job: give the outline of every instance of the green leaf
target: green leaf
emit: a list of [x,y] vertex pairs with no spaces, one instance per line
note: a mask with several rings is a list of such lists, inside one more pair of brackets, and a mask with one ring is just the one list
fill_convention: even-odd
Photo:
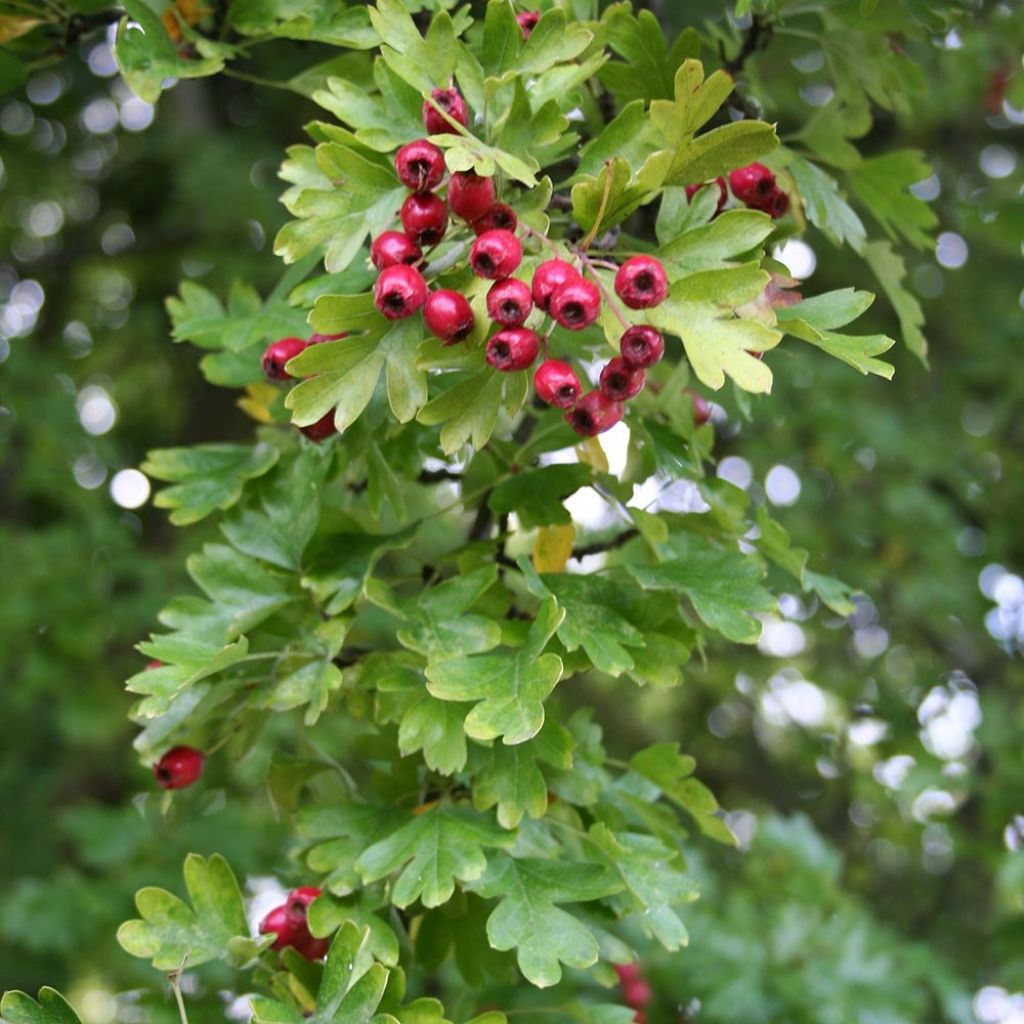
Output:
[[[782,334],[755,320],[734,318],[729,311],[707,301],[691,301],[688,296],[714,290],[719,279],[706,277],[708,284],[699,288],[694,278],[701,279],[701,274],[676,282],[662,306],[648,311],[648,319],[651,324],[680,338],[695,374],[702,383],[715,390],[722,388],[727,375],[744,390],[756,393],[767,393],[771,390],[772,374],[769,367],[749,353],[768,351],[778,344]],[[767,274],[761,277],[767,285]]]
[[474,778],[473,793],[474,806],[483,811],[496,806],[499,824],[505,829],[515,829],[526,814],[535,819],[542,818],[547,809],[547,787],[537,763],[533,743],[513,746],[497,745],[491,749],[491,757]]
[[210,76],[222,70],[225,61],[220,57],[202,58],[190,58],[180,55],[158,16],[144,0],[121,0],[122,5],[136,26],[130,27],[128,17],[122,19],[118,26],[113,51],[118,67],[129,87],[144,101],[154,104],[161,94],[164,80]]
[[626,891],[613,902],[621,903],[624,913],[637,912],[647,932],[652,935],[670,952],[688,945],[688,932],[672,905],[695,901],[699,891],[696,883],[680,871],[678,853],[653,836],[624,832],[614,832],[601,822],[591,825],[589,835],[600,852],[602,862],[621,878]]
[[677,743],[660,743],[645,749],[630,759],[629,764],[631,770],[655,785],[668,798],[691,815],[701,830],[710,837],[729,845],[736,845],[736,839],[717,815],[718,803],[709,789],[692,776],[696,762],[691,756],[680,754]]
[[499,484],[492,492],[489,501],[490,508],[497,513],[516,513],[524,529],[571,522],[571,516],[563,502],[593,480],[593,471],[588,465],[578,464],[553,465],[521,472]]
[[326,5],[318,0],[233,0],[229,10],[230,23],[242,34],[252,36],[272,35],[277,37],[300,40],[310,40],[351,49],[369,49],[379,44],[379,37],[372,27],[366,8]]
[[372,910],[369,897],[365,894],[360,901],[345,901],[326,895],[317,898],[309,909],[308,918],[309,928],[313,935],[320,937],[332,934],[339,928],[351,922],[361,934],[364,929],[369,930],[365,949],[377,960],[389,967],[397,966],[399,959],[399,941],[394,931],[385,920]]
[[517,411],[525,398],[528,379],[526,373],[501,373],[488,367],[480,372],[455,384],[434,398],[421,409],[417,417],[420,422],[426,425],[444,424],[440,437],[441,447],[445,454],[455,454],[468,440],[477,451],[485,446],[496,426],[499,412],[504,404],[511,414]]
[[502,951],[515,949],[520,970],[531,983],[542,988],[557,984],[562,978],[561,964],[581,970],[591,966],[598,960],[598,944],[589,929],[570,913],[557,905],[595,900],[622,890],[622,882],[601,865],[560,860],[546,860],[500,856],[492,859],[487,871],[471,888],[486,898],[499,898],[500,902],[488,919],[487,934],[491,946]]
[[766,612],[776,609],[776,599],[760,584],[765,572],[758,561],[735,550],[712,546],[707,539],[676,534],[661,549],[667,557],[657,565],[648,566],[630,563],[625,567],[645,589],[680,593],[688,597],[701,620],[730,640],[741,643],[756,643],[761,631],[761,623],[752,615],[760,611]]
[[624,59],[624,63],[615,62],[606,64],[599,73],[600,80],[611,90],[621,106],[635,99],[672,99],[675,93],[674,73],[676,65],[669,59],[664,32],[656,16],[650,10],[641,10],[635,17],[625,5],[618,5],[604,20],[608,44],[615,53]]
[[663,152],[650,156],[634,175],[632,166],[622,157],[612,157],[596,177],[584,176],[572,187],[573,217],[581,227],[590,230],[600,214],[600,227],[607,228],[619,223],[640,207],[654,198],[663,182],[669,156]]
[[300,425],[314,423],[333,408],[336,428],[340,431],[347,429],[363,412],[373,395],[382,371],[386,371],[386,391],[392,411],[399,422],[409,422],[427,401],[426,376],[416,365],[416,350],[423,337],[423,324],[418,316],[388,323],[380,316],[378,327],[366,334],[311,346],[288,363],[289,371],[308,377],[289,392],[285,405],[293,411],[293,421]]
[[910,186],[928,177],[932,170],[920,152],[913,150],[899,150],[865,160],[848,171],[850,183],[860,200],[867,206],[889,236],[894,240],[901,236],[918,249],[928,249],[932,244],[930,233],[939,221],[929,205],[909,192]]
[[673,276],[681,276],[689,272],[726,268],[738,257],[759,247],[775,228],[770,216],[753,210],[730,210],[723,212],[711,222],[694,227],[665,244],[660,254]]
[[866,231],[859,217],[841,194],[837,184],[831,176],[803,157],[794,157],[787,166],[796,183],[809,220],[820,229],[837,245],[848,243],[855,252],[862,253],[866,238]]
[[81,1024],[79,1017],[59,992],[49,987],[42,987],[38,993],[38,1003],[23,991],[7,991],[0,1002],[0,1018],[6,1024]]
[[544,13],[531,32],[516,63],[516,69],[520,75],[528,76],[541,74],[554,66],[571,60],[579,55],[590,44],[594,34],[578,23],[569,24],[565,11],[558,8],[553,8]]
[[484,73],[489,77],[499,77],[507,70],[516,68],[518,56],[522,42],[522,31],[516,20],[515,11],[510,0],[490,0],[486,8],[484,22],[482,47],[480,53],[480,64]]
[[497,146],[488,145],[467,132],[463,134],[445,133],[430,136],[430,140],[445,150],[445,159],[448,169],[453,172],[472,170],[480,176],[491,177],[501,171],[530,188],[538,185],[536,174],[540,167],[539,162],[527,154],[525,159]]
[[456,40],[452,19],[445,11],[438,12],[432,20],[426,39],[421,36],[404,4],[397,0],[377,0],[376,7],[369,8],[371,22],[383,41],[381,55],[393,72],[423,93],[428,93],[434,88],[447,88],[455,71],[456,55]]
[[514,838],[485,817],[468,809],[439,804],[415,816],[403,827],[364,851],[355,865],[367,884],[399,871],[391,892],[392,903],[404,908],[418,899],[428,908],[446,903],[452,897],[456,881],[465,883],[480,878],[487,866],[484,848],[507,846]]
[[925,321],[924,313],[917,299],[902,285],[907,275],[903,259],[893,251],[891,243],[884,241],[875,241],[865,246],[864,255],[867,262],[898,316],[904,345],[922,361],[927,362],[928,343],[922,331]]
[[432,770],[448,776],[464,768],[467,757],[467,748],[464,724],[469,705],[441,701],[425,693],[420,700],[406,711],[400,723],[398,740],[400,753],[403,757],[422,749],[425,764]]
[[544,701],[562,677],[562,662],[558,655],[541,653],[565,615],[551,599],[541,605],[523,646],[518,649],[431,662],[426,669],[429,690],[434,696],[447,701],[473,701],[477,704],[466,718],[465,731],[471,738],[487,741],[501,736],[507,745],[524,742],[537,734],[544,723]]
[[152,961],[154,967],[161,970],[178,970],[184,964],[191,967],[226,956],[228,942],[237,937],[247,940],[249,933],[242,896],[234,875],[224,858],[217,853],[207,860],[196,854],[190,854],[184,862],[184,876],[191,907],[164,889],[145,888],[136,893],[136,905],[142,918],[122,924],[117,933],[119,943],[131,955]]
[[279,451],[268,444],[260,443],[253,446],[225,444],[200,445],[184,448],[157,449],[149,452],[141,467],[142,472],[159,480],[175,484],[158,492],[153,501],[157,507],[173,509],[170,518],[175,525],[187,525],[201,520],[215,510],[224,510],[235,504],[242,495],[246,481],[266,474],[278,460]]
[[346,78],[333,76],[327,79],[326,88],[317,90],[312,97],[317,104],[331,112],[343,123],[352,128],[358,141],[372,150],[388,153],[423,131],[420,93],[394,74],[382,60],[374,64],[374,77],[379,90],[377,95],[370,94]]

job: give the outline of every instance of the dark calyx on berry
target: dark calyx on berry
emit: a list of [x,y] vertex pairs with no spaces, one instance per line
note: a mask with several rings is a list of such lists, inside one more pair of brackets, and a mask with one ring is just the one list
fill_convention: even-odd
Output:
[[455,172],[449,179],[447,194],[448,204],[455,215],[468,222],[472,223],[485,216],[495,204],[496,196],[494,178],[480,176],[472,172]]
[[[431,94],[431,98],[452,120],[465,127],[468,122],[468,110],[464,98],[455,87],[447,89],[434,89]],[[430,101],[424,101],[422,111],[424,125],[428,135],[452,133],[455,129]]]
[[566,414],[565,419],[577,433],[586,436],[593,436],[605,432],[621,420],[624,412],[622,403],[610,399],[600,391],[592,391],[582,397],[571,411]]
[[633,309],[651,308],[663,302],[668,293],[668,283],[664,268],[660,262],[651,256],[642,255],[628,258],[617,271],[615,279],[615,291],[624,304]]
[[533,299],[538,308],[545,312],[549,311],[551,299],[554,293],[565,284],[579,280],[580,276],[574,265],[559,259],[554,259],[542,263],[536,268],[532,281],[532,287]]
[[488,314],[491,319],[505,326],[521,326],[529,316],[534,306],[530,287],[523,281],[513,278],[507,278],[492,285],[488,292],[486,301]]
[[664,354],[664,339],[658,331],[647,325],[636,325],[627,329],[621,337],[619,346],[622,358],[631,366],[643,369],[656,364]]
[[303,351],[308,344],[305,340],[295,337],[286,337],[275,342],[268,346],[263,355],[261,364],[264,373],[270,380],[283,381],[292,377],[285,369],[287,362]]
[[490,230],[499,229],[514,232],[518,225],[518,219],[514,209],[509,205],[502,203],[495,203],[490,209],[472,223],[473,230],[478,235]]
[[536,11],[520,12],[515,16],[520,28],[524,39],[528,38],[540,19],[540,12]]
[[533,330],[521,327],[503,328],[488,341],[486,355],[487,362],[495,368],[503,372],[511,372],[527,369],[537,358],[540,348],[540,338]]
[[430,294],[424,307],[424,319],[429,330],[448,345],[462,341],[471,334],[474,326],[474,315],[470,304],[463,294],[452,290],[437,290]]
[[404,233],[396,231],[386,231],[377,237],[371,245],[370,254],[373,265],[379,270],[400,264],[412,265],[418,263],[422,257],[422,252],[419,246]]
[[575,404],[581,392],[581,385],[578,376],[569,364],[561,360],[547,359],[539,366],[534,376],[534,384],[537,395],[544,403],[563,409],[571,409]]
[[179,745],[168,750],[153,766],[154,775],[161,788],[168,790],[185,788],[195,783],[202,776],[205,759],[203,752],[191,746]]
[[469,262],[474,272],[479,276],[487,279],[500,280],[509,277],[518,267],[522,259],[522,247],[517,237],[509,231],[496,229],[484,233],[477,238],[470,249]]
[[592,282],[579,278],[564,283],[552,296],[549,305],[549,311],[558,324],[569,330],[582,330],[594,322],[599,314],[601,303],[600,291]]
[[600,388],[607,398],[621,402],[633,397],[643,389],[645,381],[645,373],[643,369],[631,366],[620,356],[611,359],[605,366],[600,375]]
[[401,264],[386,268],[381,272],[374,286],[374,301],[377,308],[388,319],[402,319],[412,315],[423,306],[427,298],[427,286],[421,274],[415,268]]
[[440,197],[432,193],[413,193],[407,197],[401,208],[400,215],[405,233],[419,246],[432,246],[440,242],[444,235],[448,224],[448,208]]
[[399,149],[395,157],[395,167],[399,178],[404,185],[416,192],[425,192],[436,188],[442,181],[445,171],[444,153],[436,146],[424,138],[407,144]]

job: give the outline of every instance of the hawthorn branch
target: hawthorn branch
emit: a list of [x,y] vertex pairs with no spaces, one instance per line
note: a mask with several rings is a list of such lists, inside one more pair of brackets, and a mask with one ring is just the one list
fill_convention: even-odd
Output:
[[[770,20],[758,15],[754,15],[742,41],[740,48],[732,59],[725,58],[724,46],[720,44],[720,56],[722,60],[722,67],[735,81],[749,58],[767,46],[773,34],[773,26]],[[739,111],[745,119],[758,119],[762,112],[758,104],[750,97],[736,91],[730,99],[730,105]]]
[[570,557],[574,560],[580,560],[587,556],[604,553],[621,548],[631,540],[639,535],[638,529],[630,528],[610,539],[574,548]]

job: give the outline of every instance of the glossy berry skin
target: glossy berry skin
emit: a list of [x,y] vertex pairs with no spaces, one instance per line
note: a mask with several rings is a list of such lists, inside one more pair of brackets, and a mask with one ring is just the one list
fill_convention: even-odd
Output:
[[507,278],[492,285],[488,292],[486,300],[488,314],[491,319],[505,326],[521,326],[527,319],[533,308],[533,301],[530,287],[523,281],[513,278]]
[[260,934],[275,934],[275,940],[271,948],[281,950],[290,946],[295,948],[311,939],[304,915],[300,918],[290,913],[286,903],[269,911],[260,922],[258,928]]
[[640,978],[622,985],[623,1002],[632,1009],[642,1011],[650,1002],[652,995],[651,986],[644,980]]
[[402,184],[415,192],[427,192],[437,187],[442,181],[445,171],[444,153],[436,146],[424,138],[404,145],[398,150],[394,161],[397,174]]
[[[464,99],[459,91],[455,88],[448,89],[434,89],[431,94],[431,98],[451,119],[464,126],[468,124],[468,109]],[[450,133],[454,130],[452,125],[435,108],[430,102],[424,101],[422,110],[424,126],[428,135]]]
[[654,307],[663,302],[668,292],[668,282],[663,265],[657,260],[645,254],[628,258],[617,271],[615,279],[615,291],[624,304],[632,309],[642,309]]
[[513,207],[503,203],[495,203],[491,208],[471,224],[476,235],[480,235],[489,230],[500,229],[514,232],[518,225],[518,219]]
[[755,209],[768,214],[775,219],[781,218],[788,211],[789,203],[789,196],[782,190],[776,186],[765,196],[760,196],[748,200],[746,205],[751,209]]
[[524,39],[528,38],[538,22],[540,18],[540,12],[533,11],[523,12],[516,15],[516,19],[520,27]]
[[579,434],[585,436],[595,436],[608,430],[622,419],[624,411],[623,403],[614,401],[598,390],[589,392],[578,401],[573,409],[566,413],[566,422]]
[[685,393],[691,400],[693,407],[693,421],[694,427],[699,427],[704,425],[711,419],[712,413],[712,409],[710,403],[701,395],[696,391],[692,389],[686,389]]
[[275,381],[284,381],[290,379],[291,375],[285,371],[285,366],[289,360],[300,353],[306,348],[307,342],[300,338],[294,337],[286,337],[275,342],[268,346],[263,355],[261,364],[264,373],[268,379]]
[[287,910],[292,916],[305,920],[309,905],[317,898],[322,895],[322,890],[314,886],[302,886],[294,889],[288,894],[286,906]]
[[388,231],[382,233],[372,242],[370,252],[371,261],[377,270],[381,270],[400,264],[412,265],[418,263],[422,257],[422,252],[419,246],[404,233],[396,231]]
[[548,312],[553,294],[566,284],[580,280],[580,276],[576,268],[569,263],[558,258],[541,263],[536,269],[532,281],[532,290],[534,303],[544,312]]
[[421,274],[414,268],[404,265],[395,265],[382,271],[374,286],[374,302],[378,310],[387,318],[393,320],[401,319],[411,316],[423,306],[427,299],[427,286]]
[[447,344],[460,342],[470,335],[474,326],[474,314],[469,302],[461,293],[451,290],[437,290],[430,294],[424,307],[424,319],[429,330]]
[[449,180],[447,193],[448,203],[453,213],[464,220],[471,223],[485,216],[495,203],[496,197],[495,184],[493,178],[479,176],[472,172],[457,172],[452,174]]
[[549,312],[559,325],[569,330],[575,331],[584,329],[596,320],[600,312],[601,296],[597,287],[590,281],[578,278],[561,286],[550,299]]
[[522,327],[503,328],[488,341],[486,355],[487,362],[495,368],[503,372],[510,372],[524,370],[531,366],[538,356],[540,347],[540,338],[533,330]]
[[[714,179],[714,184],[718,185],[719,193],[716,205],[716,214],[720,212],[724,207],[728,199],[728,193],[726,183],[724,178],[720,176]],[[709,183],[704,182],[686,185],[685,189],[688,202],[692,202],[693,198],[699,190],[705,187]]]
[[470,249],[469,262],[474,272],[485,279],[502,280],[511,276],[522,262],[522,247],[517,237],[509,231],[496,229],[484,233],[477,238]]
[[621,984],[625,985],[641,978],[639,964],[630,962],[632,963],[612,964],[614,970],[618,976]]
[[621,356],[627,364],[634,368],[645,369],[655,364],[663,357],[665,345],[662,335],[652,327],[645,325],[636,325],[627,329],[622,336],[619,344]]
[[349,332],[342,332],[334,334],[325,334],[316,332],[312,334],[308,340],[307,345],[311,345],[344,339],[349,336]]
[[765,165],[756,162],[729,172],[729,184],[733,193],[741,202],[750,205],[751,200],[766,197],[775,186],[775,176]]
[[319,443],[337,432],[334,421],[335,417],[335,413],[333,409],[326,413],[323,417],[313,423],[303,427],[299,428],[301,433],[306,437],[314,442]]
[[571,409],[575,404],[581,392],[580,380],[570,365],[564,361],[549,359],[540,364],[534,375],[534,386],[538,397],[547,404],[564,409]]
[[407,197],[401,208],[400,217],[405,233],[420,247],[436,245],[444,236],[448,223],[448,208],[440,197],[432,193],[419,194],[415,193]]
[[182,789],[193,785],[201,776],[203,772],[205,757],[202,751],[192,747],[181,745],[169,749],[153,766],[154,775],[160,787],[166,790]]
[[330,947],[330,940],[327,938],[318,938],[310,937],[307,941],[295,947],[297,951],[307,960],[314,961],[323,959],[327,954]]
[[630,366],[620,355],[611,359],[602,370],[600,377],[600,390],[609,399],[619,402],[625,401],[633,397],[643,389],[645,382],[645,373],[643,369]]

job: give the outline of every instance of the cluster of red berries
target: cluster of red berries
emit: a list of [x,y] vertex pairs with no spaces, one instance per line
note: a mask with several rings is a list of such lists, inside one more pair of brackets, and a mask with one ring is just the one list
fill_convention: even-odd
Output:
[[652,990],[649,984],[643,976],[638,965],[634,963],[613,965],[620,980],[620,988],[623,1000],[626,1005],[635,1011],[633,1019],[636,1024],[645,1024],[647,1018],[646,1009],[652,997]]
[[[342,339],[347,336],[346,331],[338,334],[328,334],[314,333],[306,340],[292,336],[280,339],[267,347],[262,358],[262,369],[268,379],[275,382],[281,382],[291,379],[291,375],[285,370],[287,362],[298,355],[308,347],[315,344]],[[332,410],[314,423],[299,429],[303,434],[312,440],[319,442],[334,433],[334,411]]]
[[309,930],[307,918],[309,905],[322,894],[318,887],[305,886],[294,889],[289,893],[285,903],[271,910],[259,924],[259,934],[275,934],[275,940],[271,947],[278,951],[290,946],[308,960],[319,960],[325,956],[329,947],[329,939],[313,937]]
[[[777,219],[785,215],[789,206],[789,196],[778,185],[772,171],[763,164],[757,162],[731,171],[729,175],[729,187],[735,197],[747,207],[764,212]],[[719,177],[713,180],[720,190],[716,208],[716,214],[723,209],[728,199],[728,191],[724,177]],[[704,187],[705,183],[698,183],[685,186],[688,200],[692,200],[697,191]]]

